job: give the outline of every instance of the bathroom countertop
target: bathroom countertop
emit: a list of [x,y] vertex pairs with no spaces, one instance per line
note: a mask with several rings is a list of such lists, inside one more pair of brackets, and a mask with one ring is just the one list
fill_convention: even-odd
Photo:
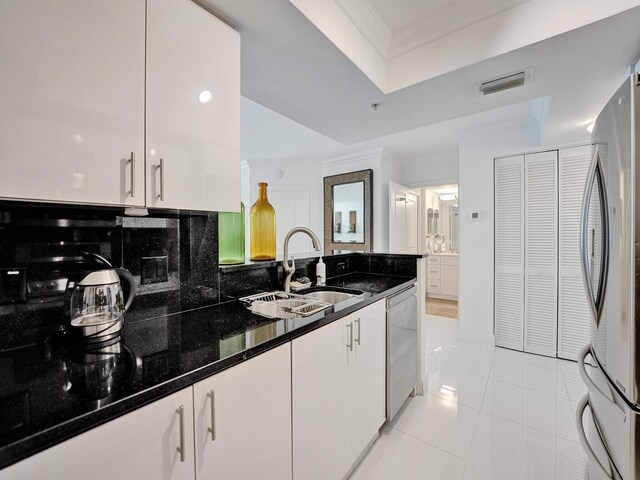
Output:
[[[287,342],[401,290],[414,283],[415,277],[355,272],[329,279],[327,285],[361,290],[365,292],[364,299],[357,304],[336,312],[330,309],[310,317],[290,320],[273,320],[253,314],[237,300],[176,314],[126,324],[121,339],[101,349],[78,348],[64,332],[52,334],[44,340],[23,348],[0,352],[0,469],[108,421],[191,385],[196,382]],[[96,369],[106,368],[110,375],[96,375]]]

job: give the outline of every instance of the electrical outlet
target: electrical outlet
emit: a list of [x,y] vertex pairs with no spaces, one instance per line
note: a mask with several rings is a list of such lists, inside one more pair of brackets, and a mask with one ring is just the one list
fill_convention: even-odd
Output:
[[346,264],[345,262],[341,262],[337,264],[337,270],[338,274],[342,274],[346,273],[346,268],[347,270]]
[[0,304],[25,303],[27,300],[27,268],[4,268],[0,270]]
[[152,257],[141,257],[141,284],[144,285],[162,283],[168,281],[168,256],[156,256]]

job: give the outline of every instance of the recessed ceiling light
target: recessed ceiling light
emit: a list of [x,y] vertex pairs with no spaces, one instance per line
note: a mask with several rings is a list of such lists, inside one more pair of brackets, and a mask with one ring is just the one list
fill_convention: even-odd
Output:
[[445,201],[454,200],[458,198],[457,194],[451,193],[449,194],[443,194],[439,196],[440,200]]
[[212,92],[208,90],[203,90],[199,95],[199,100],[202,104],[206,104],[211,102],[213,97]]
[[587,127],[587,131],[590,133],[592,133],[593,130],[595,125],[595,122],[590,123]]

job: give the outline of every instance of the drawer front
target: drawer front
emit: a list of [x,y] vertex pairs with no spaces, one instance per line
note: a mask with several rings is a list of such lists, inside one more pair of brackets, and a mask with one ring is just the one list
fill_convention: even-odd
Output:
[[458,256],[445,256],[441,257],[441,264],[444,265],[448,265],[457,266],[458,264]]
[[434,265],[428,265],[427,274],[427,276],[428,280],[435,279],[440,279],[441,272],[440,267],[440,265],[436,264],[432,264]]
[[441,260],[439,256],[429,256],[428,259],[428,264],[437,264],[439,265]]
[[427,293],[440,293],[441,289],[440,284],[440,279],[429,279],[428,277],[427,282]]

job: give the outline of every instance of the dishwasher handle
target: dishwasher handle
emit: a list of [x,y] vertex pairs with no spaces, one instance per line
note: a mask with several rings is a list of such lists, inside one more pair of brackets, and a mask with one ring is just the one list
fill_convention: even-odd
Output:
[[416,295],[417,291],[415,284],[387,298],[386,302],[386,306],[387,310],[388,310],[401,303],[407,299],[412,297]]

